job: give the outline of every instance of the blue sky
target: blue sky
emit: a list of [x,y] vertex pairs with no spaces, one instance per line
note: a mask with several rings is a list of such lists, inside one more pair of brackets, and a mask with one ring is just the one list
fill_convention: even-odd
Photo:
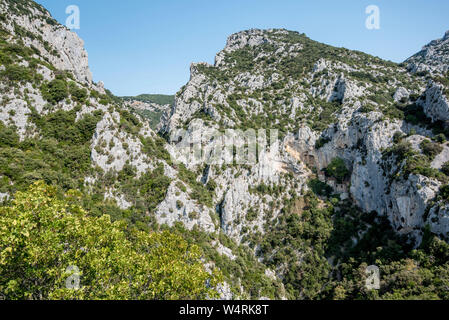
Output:
[[[228,0],[222,1],[196,0],[39,0],[59,22],[65,24],[67,16],[65,10],[68,5],[79,5],[81,16],[81,29],[76,31],[84,41],[89,54],[89,62],[95,81],[102,80],[115,95],[135,95],[143,93],[155,93],[174,94],[188,81],[190,63],[203,61],[213,63],[215,54],[224,47],[228,35],[243,30],[253,28],[284,28],[306,33],[311,39],[337,46],[358,50],[396,62],[401,62],[421,49],[422,46],[434,39],[441,38],[449,26],[449,0],[340,0]],[[369,5],[377,5],[380,9],[380,30],[369,30],[365,28],[366,13],[365,8]]]

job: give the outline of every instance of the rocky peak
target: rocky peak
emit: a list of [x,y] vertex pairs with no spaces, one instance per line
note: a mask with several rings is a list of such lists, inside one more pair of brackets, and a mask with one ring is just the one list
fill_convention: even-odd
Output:
[[444,36],[443,39],[444,40],[445,40],[449,39],[449,30],[447,31],[446,31]]
[[240,49],[247,45],[252,46],[257,46],[268,42],[267,33],[273,32],[273,30],[250,29],[236,33],[228,37],[227,42],[225,49],[226,51],[230,52],[235,50]]
[[225,55],[234,52],[247,46],[254,47],[269,43],[272,44],[274,43],[273,36],[279,35],[283,35],[288,34],[288,31],[283,29],[268,29],[264,30],[260,29],[250,29],[235,33],[228,37],[227,42],[225,48],[221,52],[217,54],[215,61],[215,66],[219,66],[223,64],[223,59]]
[[430,43],[424,46],[422,50],[405,61],[408,65],[408,70],[413,73],[417,73],[428,72],[435,75],[441,75],[446,73],[449,69],[449,29],[445,34],[443,38],[431,41]]

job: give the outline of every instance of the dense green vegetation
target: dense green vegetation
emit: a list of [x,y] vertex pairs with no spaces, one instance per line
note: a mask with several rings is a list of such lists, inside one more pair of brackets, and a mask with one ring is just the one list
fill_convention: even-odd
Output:
[[76,109],[69,111],[59,111],[42,117],[35,110],[31,115],[31,121],[37,126],[42,138],[30,138],[20,141],[15,129],[0,124],[0,164],[1,184],[0,189],[5,192],[13,193],[17,190],[24,190],[32,181],[43,180],[49,184],[61,186],[64,190],[73,189],[82,189],[84,184],[83,177],[91,170],[90,153],[90,142],[97,123],[101,117],[101,112],[85,115],[80,121],[76,122]]
[[431,142],[430,140],[426,139],[421,142],[420,147],[424,155],[428,156],[430,161],[431,160],[432,160],[443,151],[443,147],[438,143]]
[[[448,299],[449,295],[447,289],[449,282],[449,245],[426,231],[422,245],[417,249],[404,237],[399,236],[385,217],[379,217],[375,212],[368,214],[362,212],[345,201],[329,202],[330,198],[324,203],[311,194],[307,194],[302,201],[305,205],[299,210],[295,204],[299,199],[289,201],[283,213],[274,223],[269,225],[266,235],[261,238],[253,237],[254,244],[262,242],[260,254],[267,265],[273,269],[283,266],[285,273],[283,281],[288,299]],[[365,285],[366,275],[365,271],[368,265],[378,265],[381,273],[381,290],[368,290]]]
[[347,168],[345,163],[343,159],[339,158],[334,158],[329,165],[325,170],[326,175],[330,177],[332,177],[336,179],[338,183],[341,183],[350,176],[350,172]]
[[314,193],[319,196],[329,196],[331,195],[333,191],[332,187],[331,187],[325,183],[317,179],[313,179],[309,181],[308,185],[312,191]]
[[150,127],[154,130],[156,130],[161,118],[163,114],[163,111],[156,111],[144,110],[136,109],[137,108],[133,109],[134,112],[139,115],[143,118],[148,120],[149,122]]
[[153,233],[130,231],[123,222],[112,222],[108,214],[98,218],[92,217],[75,203],[80,194],[73,191],[59,199],[56,189],[47,186],[41,182],[37,182],[26,192],[16,194],[15,199],[9,206],[0,207],[0,298],[5,299],[30,299],[34,300],[51,299],[152,299],[201,299],[218,296],[212,288],[218,283],[220,276],[215,270],[212,276],[206,271],[201,259],[202,253],[198,246],[187,243],[182,237],[171,232]]
[[[177,223],[174,228],[169,228],[165,226],[161,226],[161,230],[170,230],[181,234],[189,243],[198,245],[203,251],[206,258],[214,262],[216,267],[220,270],[223,276],[231,287],[232,292],[236,298],[249,299],[257,299],[261,297],[267,297],[271,299],[281,299],[284,293],[280,280],[273,280],[265,275],[266,266],[258,261],[251,248],[245,245],[238,245],[222,232],[215,234],[209,234],[196,228],[191,231],[186,230],[182,223]],[[225,255],[220,255],[212,244],[214,241],[218,241],[226,247],[231,249],[235,256],[234,260]],[[244,290],[243,294],[240,289],[240,284]]]
[[51,103],[55,104],[67,98],[68,98],[69,93],[68,88],[66,82],[62,79],[56,79],[42,85],[41,90],[43,98],[50,102]]

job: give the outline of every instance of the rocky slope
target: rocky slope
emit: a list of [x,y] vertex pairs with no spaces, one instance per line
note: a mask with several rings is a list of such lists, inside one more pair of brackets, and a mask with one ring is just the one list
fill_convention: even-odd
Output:
[[[300,299],[373,297],[362,289],[362,275],[349,272],[380,260],[394,277],[389,264],[412,258],[412,249],[427,244],[430,233],[446,241],[449,237],[449,193],[446,186],[449,181],[449,147],[446,142],[448,119],[447,32],[443,39],[431,42],[424,50],[400,65],[359,52],[318,43],[299,33],[280,29],[243,31],[230,36],[224,49],[217,54],[214,65],[192,63],[190,81],[178,92],[171,106],[114,97],[102,84],[93,82],[82,40],[52,19],[45,9],[31,1],[2,0],[0,6],[0,89],[2,93],[0,112],[0,196],[5,201],[37,179],[64,190],[76,189],[83,193],[83,207],[94,215],[109,214],[114,219],[126,221],[130,227],[149,231],[166,227],[201,245],[205,253],[205,265],[219,267],[226,278],[220,290],[223,298],[287,298]],[[254,158],[241,162],[234,156],[247,147],[256,150]],[[155,121],[148,120],[148,113],[163,115]],[[386,296],[395,290],[385,289]],[[217,159],[216,149],[223,152]]]
[[136,113],[149,120],[151,128],[155,130],[160,126],[160,121],[162,116],[171,106],[170,104],[166,104],[162,105],[157,103],[146,101],[136,100],[132,98],[126,98],[125,103],[126,107],[132,110]]
[[435,40],[424,46],[422,50],[405,61],[407,67],[410,72],[417,73],[429,72],[433,74],[445,74],[449,69],[449,60],[448,56],[449,52],[449,31],[445,33],[443,38]]

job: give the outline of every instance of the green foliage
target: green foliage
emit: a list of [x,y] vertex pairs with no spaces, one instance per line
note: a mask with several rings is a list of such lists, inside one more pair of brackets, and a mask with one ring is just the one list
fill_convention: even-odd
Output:
[[435,169],[430,166],[430,161],[428,157],[424,155],[417,155],[408,158],[405,165],[403,169],[404,176],[407,178],[410,174],[419,174],[431,178],[437,179],[443,182],[448,180],[446,176],[441,172],[439,170]]
[[81,103],[85,103],[88,96],[88,93],[86,89],[78,87],[74,82],[70,82],[69,87],[70,94],[75,102]]
[[52,138],[62,142],[65,142],[69,144],[85,144],[91,140],[97,124],[102,116],[102,111],[97,111],[92,114],[85,114],[82,119],[76,122],[76,114],[77,110],[74,109],[70,111],[66,111],[60,110],[42,117],[34,110],[31,117],[32,120],[41,131],[42,136],[45,138]]
[[[283,295],[283,291],[281,285],[278,280],[274,281],[265,275],[266,266],[258,261],[251,248],[245,245],[239,245],[223,233],[217,234],[210,234],[200,230],[199,228],[195,228],[191,231],[187,230],[181,223],[176,223],[174,228],[169,228],[170,231],[181,234],[189,243],[199,245],[203,251],[205,259],[214,262],[216,266],[222,273],[225,280],[231,287],[231,291],[235,294],[237,298],[246,299],[256,299],[262,296],[268,297],[272,299],[280,299]],[[213,241],[218,241],[227,248],[231,249],[236,258],[231,260],[228,256],[219,254],[212,244]],[[245,292],[242,296],[241,290],[241,286]],[[169,229],[163,225],[162,229]]]
[[142,124],[139,120],[134,114],[129,111],[125,109],[121,109],[120,112],[120,125],[122,129],[131,134],[138,134],[142,126]]
[[53,104],[55,104],[69,97],[69,92],[67,84],[63,79],[59,79],[57,78],[41,86],[41,91],[43,98]]
[[[325,258],[326,242],[332,232],[331,214],[330,210],[317,208],[317,201],[314,196],[308,195],[305,200],[307,209],[300,212],[295,211],[293,206],[288,206],[276,221],[267,230],[266,235],[261,244],[261,252],[265,258],[265,262],[271,269],[275,269],[279,266],[284,265],[286,273],[283,281],[290,299],[319,299],[322,292],[323,286],[328,280],[330,270],[330,266]],[[301,252],[301,262],[299,265],[297,253]]]
[[[124,168],[119,172],[96,173],[100,175],[94,189],[89,194],[85,194],[81,205],[88,210],[92,215],[99,216],[105,214],[109,214],[114,221],[125,221],[130,229],[137,229],[149,232],[155,223],[154,214],[155,210],[166,196],[171,180],[164,173],[164,166],[160,162],[157,167],[152,171],[146,172],[139,177],[136,175],[137,170],[129,164],[125,164]],[[120,210],[113,201],[104,201],[104,197],[105,189],[115,188],[130,203],[132,207],[126,210]]]
[[443,151],[443,147],[440,144],[429,141],[431,140],[426,139],[421,142],[420,147],[424,154],[428,156],[430,160],[432,160],[439,154]]
[[382,111],[388,118],[395,119],[404,120],[414,125],[418,125],[433,131],[435,135],[440,136],[438,137],[440,144],[442,139],[449,135],[449,133],[445,126],[441,121],[437,121],[433,122],[432,119],[428,118],[424,111],[422,107],[415,104],[408,105],[396,105],[387,108]]
[[393,137],[393,141],[396,145],[397,144],[402,141],[402,139],[406,136],[400,131],[398,131],[394,133]]
[[397,163],[399,163],[406,159],[407,159],[411,157],[416,153],[413,149],[411,143],[407,141],[400,141],[400,142],[396,144],[392,147],[390,149],[386,150],[385,156],[392,155],[396,156],[397,160]]
[[15,82],[28,82],[32,80],[33,76],[29,69],[25,67],[18,65],[8,65],[5,69],[5,70],[1,72],[1,76],[4,77],[9,80]]
[[[180,299],[203,299],[217,296],[217,293],[206,285],[207,280],[213,286],[217,284],[219,274],[210,275],[205,269],[201,260],[202,252],[197,246],[188,244],[182,237],[169,232],[155,233],[135,232],[129,233],[122,222],[112,223],[109,216],[91,217],[81,208],[72,204],[72,199],[77,197],[77,192],[69,192],[63,199],[58,199],[55,189],[40,183],[36,183],[25,193],[17,193],[11,205],[0,208],[0,296],[4,299],[31,299],[35,300],[50,299],[116,299],[159,299],[163,300]],[[79,289],[68,289],[65,282],[79,275],[80,283]],[[80,273],[67,272],[69,266],[76,266]]]
[[440,188],[440,195],[443,199],[444,200],[448,201],[449,199],[449,185],[445,185]]
[[335,178],[337,182],[341,183],[350,176],[350,172],[347,168],[345,163],[343,159],[339,158],[334,158],[331,162],[325,171],[327,176]]
[[258,212],[252,208],[250,208],[247,213],[246,216],[246,220],[250,222],[254,221],[256,220],[258,216]]
[[327,137],[321,137],[316,141],[315,148],[318,149],[319,149],[323,147],[323,146],[331,141],[331,139]]
[[158,125],[163,114],[163,111],[159,111],[143,110],[135,108],[132,111],[139,115],[143,118],[148,120],[151,128],[156,131]]
[[48,14],[48,12],[44,7],[37,3],[33,1],[25,0],[7,0],[9,6],[8,10],[12,13],[13,13],[17,15],[23,15],[32,16],[36,13],[32,10],[37,10],[38,13],[43,14]]
[[143,146],[143,152],[149,156],[149,157],[153,158],[165,160],[167,163],[171,163],[171,157],[167,150],[165,148],[166,141],[161,138],[157,136],[153,138],[140,136],[140,140]]
[[336,114],[341,108],[341,103],[337,102],[318,101],[312,100],[312,104],[316,107],[321,107],[322,110],[320,114],[316,115],[312,121],[312,128],[316,131],[321,132],[328,128],[330,125],[336,121]]
[[445,162],[442,167],[441,169],[444,174],[448,176],[449,176],[449,161],[447,162]]
[[178,165],[178,178],[188,184],[191,189],[191,193],[190,194],[191,198],[208,207],[213,207],[213,193],[210,188],[207,187],[200,182],[197,181],[197,176],[193,171],[188,170],[182,163]]
[[317,179],[313,179],[309,181],[308,185],[313,192],[317,195],[320,196],[325,196],[327,197],[331,195],[333,191],[332,187],[331,187],[325,183]]
[[97,123],[101,117],[101,112],[87,115],[76,122],[76,110],[68,111],[60,111],[41,116],[33,109],[30,119],[40,131],[42,138],[28,138],[20,142],[14,128],[9,128],[0,124],[0,174],[4,177],[0,186],[2,191],[14,192],[18,190],[24,190],[32,181],[43,180],[47,183],[60,186],[63,190],[74,189],[82,189],[84,184],[83,177],[91,170],[90,143]]
[[[402,136],[397,135],[397,137],[393,139],[396,143],[391,147],[384,151],[383,156],[383,160],[385,160],[392,156],[394,156],[396,160],[396,164],[399,168],[398,171],[392,174],[392,178],[397,179],[403,177],[407,179],[410,174],[417,174],[436,179],[442,182],[448,181],[448,177],[442,172],[431,167],[430,164],[435,155],[440,153],[442,151],[442,147],[437,143],[432,142],[429,140],[424,140],[420,146],[425,154],[418,154],[413,148],[410,142],[402,140]],[[389,168],[384,167],[384,171]],[[400,167],[401,163],[404,166]]]
[[350,76],[358,80],[365,82],[371,82],[375,83],[379,82],[383,82],[383,80],[378,78],[378,77],[373,75],[372,73],[366,72],[352,71],[351,73],[350,71]]
[[17,147],[19,144],[19,135],[18,137],[17,131],[15,127],[6,127],[0,120],[0,147]]
[[[387,218],[380,216],[375,212],[368,214],[346,202],[335,203],[335,209],[329,202],[319,205],[319,201],[311,194],[307,194],[301,202],[300,210],[294,205],[295,201],[288,201],[286,207],[278,218],[266,226],[266,233],[263,239],[254,239],[255,243],[261,243],[260,253],[265,263],[273,270],[283,265],[285,273],[282,281],[287,291],[287,297],[293,299],[345,299],[349,300],[390,299],[448,299],[447,287],[449,283],[449,245],[426,231],[421,248],[414,249],[414,243],[405,236],[400,236],[391,226]],[[381,289],[377,291],[369,291],[365,285],[367,266],[375,264],[381,269]],[[449,198],[449,191],[442,188],[445,195]],[[297,257],[297,253],[301,254],[300,264]],[[334,268],[323,256],[330,259]]]

